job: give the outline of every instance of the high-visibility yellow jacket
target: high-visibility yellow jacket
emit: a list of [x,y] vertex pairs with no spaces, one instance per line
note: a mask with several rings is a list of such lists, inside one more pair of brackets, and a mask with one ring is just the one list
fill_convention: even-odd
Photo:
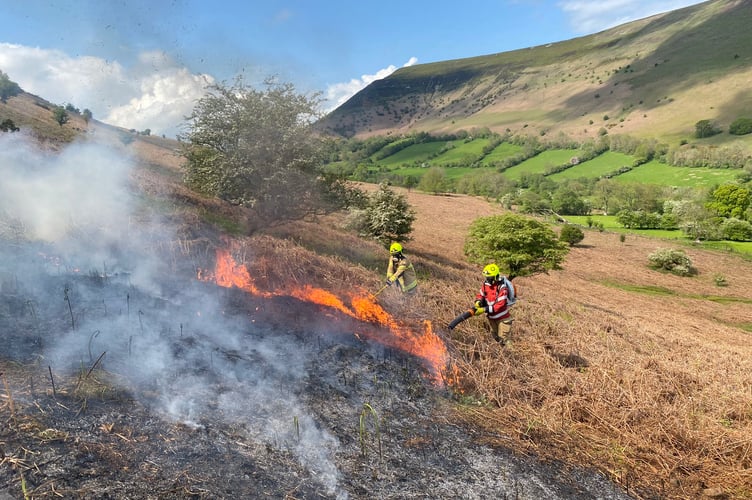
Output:
[[404,255],[394,255],[390,257],[386,275],[387,279],[398,284],[402,292],[410,292],[416,289],[418,284],[417,277],[414,267]]

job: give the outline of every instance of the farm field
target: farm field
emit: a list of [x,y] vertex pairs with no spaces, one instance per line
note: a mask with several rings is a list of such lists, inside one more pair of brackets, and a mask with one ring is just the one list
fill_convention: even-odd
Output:
[[437,154],[446,145],[446,141],[434,141],[430,142],[415,144],[409,146],[385,158],[378,160],[373,160],[377,165],[389,168],[393,168],[408,164],[409,165],[428,160],[433,155]]
[[504,175],[512,179],[518,179],[524,174],[542,174],[551,168],[568,163],[572,158],[581,154],[581,151],[576,149],[555,149],[543,151],[539,154],[505,170]]
[[515,144],[505,142],[500,144],[492,151],[481,160],[481,164],[486,165],[490,165],[496,162],[502,161],[507,158],[518,154],[524,149],[520,146]]
[[720,169],[700,167],[676,167],[654,160],[637,167],[621,175],[614,177],[616,181],[671,186],[703,187],[735,181],[740,171],[735,169]]
[[635,157],[623,153],[608,151],[590,160],[586,161],[560,172],[551,175],[549,178],[555,181],[570,179],[587,178],[598,178],[618,170],[620,167],[632,165],[635,161]]
[[[627,234],[633,234],[645,237],[667,240],[672,240],[689,245],[694,245],[693,241],[686,237],[682,231],[678,230],[649,230],[629,229],[625,228],[615,220],[617,216],[592,215],[590,216],[564,216],[567,221],[584,227],[588,227],[588,218],[593,222],[602,224],[605,231]],[[739,253],[752,257],[752,242],[724,241],[705,241],[700,244],[706,248],[738,252]]]
[[472,163],[483,156],[483,148],[489,144],[491,140],[484,138],[479,138],[467,142],[463,141],[452,141],[453,147],[430,161],[431,166],[441,166],[449,164],[456,164],[461,163],[468,164]]

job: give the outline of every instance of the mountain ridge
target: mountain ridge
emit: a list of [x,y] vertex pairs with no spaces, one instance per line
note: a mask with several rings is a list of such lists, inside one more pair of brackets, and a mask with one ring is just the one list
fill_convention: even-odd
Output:
[[[674,142],[693,138],[695,122],[705,119],[713,120],[724,130],[738,116],[752,116],[752,96],[746,87],[752,76],[752,32],[742,27],[752,25],[752,2],[745,0],[711,0],[703,3],[628,23],[597,33],[559,42],[506,52],[400,68],[386,78],[373,82],[321,120],[317,126],[325,132],[347,137],[360,137],[417,131],[443,133],[466,129],[486,128],[498,133],[564,134],[579,141],[609,133],[622,133]],[[714,143],[742,142],[749,149],[752,140],[722,134],[712,139]]]

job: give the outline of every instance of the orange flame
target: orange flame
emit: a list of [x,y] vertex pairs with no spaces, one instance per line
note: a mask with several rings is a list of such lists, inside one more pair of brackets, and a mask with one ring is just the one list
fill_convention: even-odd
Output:
[[[447,378],[445,373],[449,357],[447,349],[440,337],[433,330],[430,321],[424,321],[423,332],[417,331],[397,321],[375,301],[375,297],[366,293],[349,297],[349,307],[343,299],[326,290],[307,285],[290,292],[288,296],[319,305],[329,307],[358,320],[378,325],[385,328],[380,330],[358,333],[387,347],[395,348],[420,358],[431,373],[432,379],[437,385],[442,385]],[[230,252],[225,249],[217,249],[216,254],[216,267],[213,273],[198,270],[198,279],[204,281],[212,281],[220,286],[229,288],[236,287],[254,295],[264,297],[279,296],[285,294],[266,292],[258,289],[246,267],[235,262]]]

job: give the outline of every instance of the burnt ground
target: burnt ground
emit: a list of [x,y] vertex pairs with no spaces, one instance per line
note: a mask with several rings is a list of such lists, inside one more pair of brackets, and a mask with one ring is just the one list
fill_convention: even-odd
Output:
[[24,269],[17,267],[3,274],[0,307],[2,346],[0,404],[0,498],[303,498],[515,498],[618,499],[630,497],[596,472],[575,469],[479,444],[480,432],[450,422],[448,407],[457,403],[448,389],[433,382],[417,359],[362,339],[360,332],[376,328],[317,305],[286,297],[262,298],[196,281],[174,279],[170,290],[136,287],[134,275],[68,272],[66,267]]

